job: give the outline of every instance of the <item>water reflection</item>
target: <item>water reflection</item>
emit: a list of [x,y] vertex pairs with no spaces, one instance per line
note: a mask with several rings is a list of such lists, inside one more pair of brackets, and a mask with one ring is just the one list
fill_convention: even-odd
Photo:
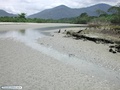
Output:
[[0,33],[1,35],[7,33],[9,31],[0,31]]
[[24,35],[25,35],[25,31],[27,30],[22,29],[24,30],[19,30],[20,33]]
[[25,30],[13,31],[7,31],[3,33],[4,32],[0,32],[0,38],[10,38],[18,40],[24,42],[28,42],[28,41],[30,42],[34,42],[36,39],[44,37],[45,35],[42,34],[36,30],[30,29]]

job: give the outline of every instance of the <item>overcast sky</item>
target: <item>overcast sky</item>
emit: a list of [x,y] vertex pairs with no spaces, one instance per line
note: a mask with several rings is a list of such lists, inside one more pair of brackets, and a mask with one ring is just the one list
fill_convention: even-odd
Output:
[[24,12],[28,15],[38,12],[42,11],[42,10],[54,7],[60,5],[65,5],[72,8],[78,8],[85,7],[99,3],[106,3],[111,5],[115,5],[120,1],[118,0],[0,0],[0,9],[7,10],[5,11],[12,13],[16,13],[14,14]]

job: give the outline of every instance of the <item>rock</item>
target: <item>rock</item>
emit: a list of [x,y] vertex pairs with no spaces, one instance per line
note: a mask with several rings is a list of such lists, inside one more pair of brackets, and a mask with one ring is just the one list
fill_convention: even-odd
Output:
[[113,49],[109,49],[109,52],[113,52]]
[[109,52],[111,52],[115,54],[117,52],[115,51],[111,48],[110,47]]
[[71,32],[69,31],[66,32],[67,35],[71,35]]
[[120,50],[116,51],[120,53]]
[[120,52],[120,45],[115,45],[113,46],[109,46],[110,50],[108,51],[114,53]]
[[120,45],[115,45],[115,47],[116,51],[120,53]]
[[109,46],[109,48],[114,48],[116,46]]
[[60,30],[57,32],[60,33],[62,31]]
[[115,54],[117,52],[115,51],[111,52]]

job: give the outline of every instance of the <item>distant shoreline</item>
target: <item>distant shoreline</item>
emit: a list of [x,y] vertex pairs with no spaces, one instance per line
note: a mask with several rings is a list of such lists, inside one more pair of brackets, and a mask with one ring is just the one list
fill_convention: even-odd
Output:
[[82,26],[80,27],[84,26],[88,26],[85,24],[76,24],[62,23],[21,23],[7,22],[0,22],[0,31],[5,31],[12,30],[16,30],[27,29],[31,29],[44,28],[50,26],[48,27],[62,26]]

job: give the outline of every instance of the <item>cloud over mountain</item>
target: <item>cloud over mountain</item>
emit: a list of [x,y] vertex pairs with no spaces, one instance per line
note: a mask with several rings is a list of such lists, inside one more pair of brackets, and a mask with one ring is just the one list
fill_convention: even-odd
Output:
[[31,14],[42,11],[42,10],[50,8],[61,5],[65,5],[72,8],[78,8],[90,6],[98,3],[106,3],[111,5],[115,5],[120,1],[118,0],[46,0],[48,1],[44,0],[0,0],[0,9],[2,9],[11,13],[19,13],[24,12],[28,14],[28,15]]

